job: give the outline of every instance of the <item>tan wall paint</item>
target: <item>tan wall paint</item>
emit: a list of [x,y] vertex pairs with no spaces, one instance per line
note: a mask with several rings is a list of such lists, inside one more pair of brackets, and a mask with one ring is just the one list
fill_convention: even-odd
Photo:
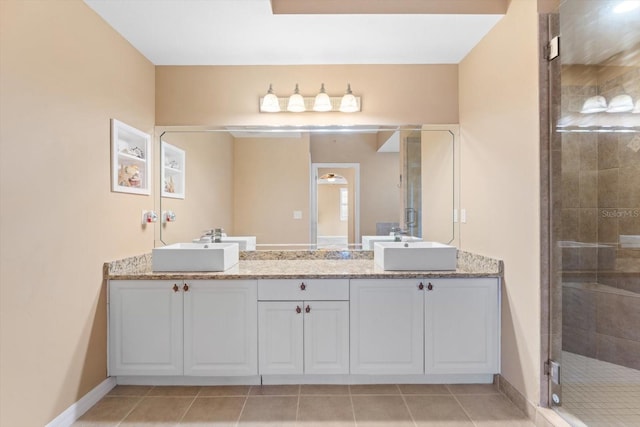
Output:
[[454,231],[452,222],[454,205],[454,142],[453,135],[448,131],[423,130],[421,134],[422,192],[422,240],[435,241],[447,244],[454,239]]
[[2,265],[0,271],[0,426],[43,426],[106,378],[106,289],[102,281],[102,265],[106,261],[151,251],[154,243],[154,230],[140,225],[141,210],[153,208],[153,196],[112,193],[110,189],[110,118],[116,118],[149,133],[154,129],[154,67],[81,1],[20,1],[2,0],[0,4],[0,150],[0,224]]
[[560,6],[561,0],[537,0],[538,4],[538,13],[558,13],[559,8]]
[[[309,149],[309,134],[304,134],[299,138],[239,138],[234,141],[234,158],[239,160],[234,164],[234,232],[238,235],[256,235],[256,244],[309,243],[309,180],[310,172]],[[302,219],[293,219],[293,210],[302,211]]]
[[540,247],[539,132],[537,10],[536,2],[528,0],[512,0],[507,14],[460,64],[460,119],[462,143],[461,207],[467,209],[467,223],[461,226],[462,249],[502,259],[505,263],[505,276],[502,311],[502,375],[531,402],[537,404],[539,399],[540,331],[540,270],[539,251]]
[[[156,124],[164,126],[179,125],[276,125],[333,124],[395,124],[458,123],[458,65],[311,65],[300,66],[156,66]],[[342,95],[350,81],[354,94],[362,96],[362,112],[348,114],[340,113],[313,114],[309,113],[258,113],[259,97],[265,95],[270,82],[278,96],[289,96],[298,82],[302,95],[315,95],[323,82],[329,95]]]
[[331,135],[323,134],[313,135],[311,143],[311,162],[316,163],[360,163],[360,235],[376,235],[376,222],[396,222],[400,220],[398,211],[401,201],[401,191],[398,187],[399,179],[399,168],[398,153],[377,153],[377,135],[372,133],[353,135],[349,134]]
[[231,135],[224,133],[192,132],[188,133],[167,133],[161,139],[185,150],[186,164],[185,199],[176,199],[163,197],[161,201],[162,211],[174,210],[178,221],[162,225],[162,239],[164,243],[188,242],[202,235],[204,230],[220,227],[229,235],[233,234],[233,149],[234,141]]

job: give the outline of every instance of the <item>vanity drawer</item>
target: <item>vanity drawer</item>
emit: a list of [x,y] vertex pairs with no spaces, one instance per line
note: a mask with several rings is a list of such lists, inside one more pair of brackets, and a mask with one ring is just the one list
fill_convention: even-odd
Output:
[[264,279],[258,281],[258,300],[278,300],[282,301],[287,300],[349,300],[349,279],[313,279],[309,280],[299,279]]

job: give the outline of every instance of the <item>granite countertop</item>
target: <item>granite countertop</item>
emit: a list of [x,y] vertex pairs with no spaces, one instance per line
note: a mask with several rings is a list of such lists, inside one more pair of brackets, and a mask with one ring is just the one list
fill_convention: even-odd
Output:
[[503,277],[503,265],[502,261],[458,250],[458,262],[456,271],[386,271],[374,264],[372,252],[320,251],[258,251],[242,253],[238,264],[223,272],[152,272],[151,254],[140,255],[104,264],[104,279],[121,280],[230,279],[286,279],[290,278],[327,279],[347,278],[351,279],[366,278],[376,279],[399,278],[460,278],[483,277]]

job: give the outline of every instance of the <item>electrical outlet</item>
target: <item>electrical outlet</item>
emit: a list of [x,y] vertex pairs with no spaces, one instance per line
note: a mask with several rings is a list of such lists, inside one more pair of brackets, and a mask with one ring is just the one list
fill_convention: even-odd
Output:
[[461,209],[460,212],[460,222],[462,223],[466,223],[467,221],[467,216],[466,209]]

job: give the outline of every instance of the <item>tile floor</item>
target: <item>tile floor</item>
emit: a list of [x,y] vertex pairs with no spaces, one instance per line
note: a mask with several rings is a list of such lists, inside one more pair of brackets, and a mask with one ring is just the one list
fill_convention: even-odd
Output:
[[568,352],[562,352],[562,371],[561,375],[563,404],[559,412],[564,417],[573,425],[577,426],[602,427],[640,427],[640,371]]
[[166,386],[161,387],[139,386],[117,386],[77,421],[73,427],[192,426],[240,426],[369,427],[533,427],[533,423],[492,385],[283,385],[279,386],[234,386],[200,387]]

